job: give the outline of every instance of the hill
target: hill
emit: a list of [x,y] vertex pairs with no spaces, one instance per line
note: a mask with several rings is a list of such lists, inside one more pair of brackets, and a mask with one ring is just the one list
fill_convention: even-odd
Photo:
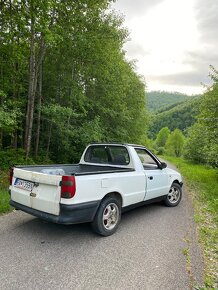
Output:
[[193,125],[196,117],[199,112],[200,101],[200,97],[195,97],[188,101],[183,102],[178,104],[175,104],[165,109],[166,110],[162,109],[158,112],[157,112],[151,117],[151,121],[149,127],[149,137],[154,138],[161,128],[167,126],[171,131],[177,128],[183,131],[183,132],[189,127]]
[[192,97],[181,93],[175,92],[154,91],[153,91],[148,93],[147,94],[147,103],[148,111],[155,112],[156,112],[161,109],[164,109],[177,104],[191,99]]

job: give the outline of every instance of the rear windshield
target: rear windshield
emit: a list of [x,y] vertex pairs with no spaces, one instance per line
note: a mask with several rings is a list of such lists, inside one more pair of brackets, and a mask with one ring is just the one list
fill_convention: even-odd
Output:
[[129,155],[127,150],[126,148],[122,146],[102,145],[93,145],[95,146],[90,146],[87,150],[84,158],[85,162],[96,163],[104,164],[121,165],[128,165],[130,161]]

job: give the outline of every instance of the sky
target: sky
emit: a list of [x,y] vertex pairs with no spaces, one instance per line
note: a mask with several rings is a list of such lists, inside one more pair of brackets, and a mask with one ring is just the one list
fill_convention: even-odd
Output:
[[190,95],[202,93],[211,83],[209,76],[211,64],[218,70],[218,0],[119,0],[111,7],[123,16],[125,20],[123,25],[128,28],[130,34],[128,42],[123,46],[128,60],[136,60],[136,68],[138,73],[142,75],[145,79],[148,91],[161,90],[185,93]]

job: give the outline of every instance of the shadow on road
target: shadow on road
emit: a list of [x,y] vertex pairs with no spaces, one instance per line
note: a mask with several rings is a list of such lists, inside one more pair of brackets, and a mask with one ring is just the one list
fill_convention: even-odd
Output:
[[[52,241],[66,238],[70,236],[71,238],[76,240],[78,239],[80,240],[84,238],[100,238],[92,230],[90,223],[71,225],[64,225],[47,222],[42,220],[38,218],[33,218],[29,215],[25,214],[25,217],[28,217],[28,219],[20,220],[20,225],[12,229],[16,235],[16,232],[25,236],[29,236],[32,238],[34,236],[42,240],[42,244],[45,239]],[[161,203],[153,203],[155,204],[145,205],[131,210],[122,214],[122,216],[120,228],[123,230],[129,230],[142,221],[148,221],[157,215],[161,216],[167,210],[173,210],[163,206]],[[19,211],[19,215],[24,213],[20,212]]]

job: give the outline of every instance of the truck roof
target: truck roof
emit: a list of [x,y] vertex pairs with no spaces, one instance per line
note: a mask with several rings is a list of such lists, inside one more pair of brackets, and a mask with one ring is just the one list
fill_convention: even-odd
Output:
[[124,143],[116,142],[106,142],[108,143],[104,142],[94,142],[89,144],[90,145],[119,145],[128,146],[137,147],[141,147],[145,148],[145,146],[137,144]]

